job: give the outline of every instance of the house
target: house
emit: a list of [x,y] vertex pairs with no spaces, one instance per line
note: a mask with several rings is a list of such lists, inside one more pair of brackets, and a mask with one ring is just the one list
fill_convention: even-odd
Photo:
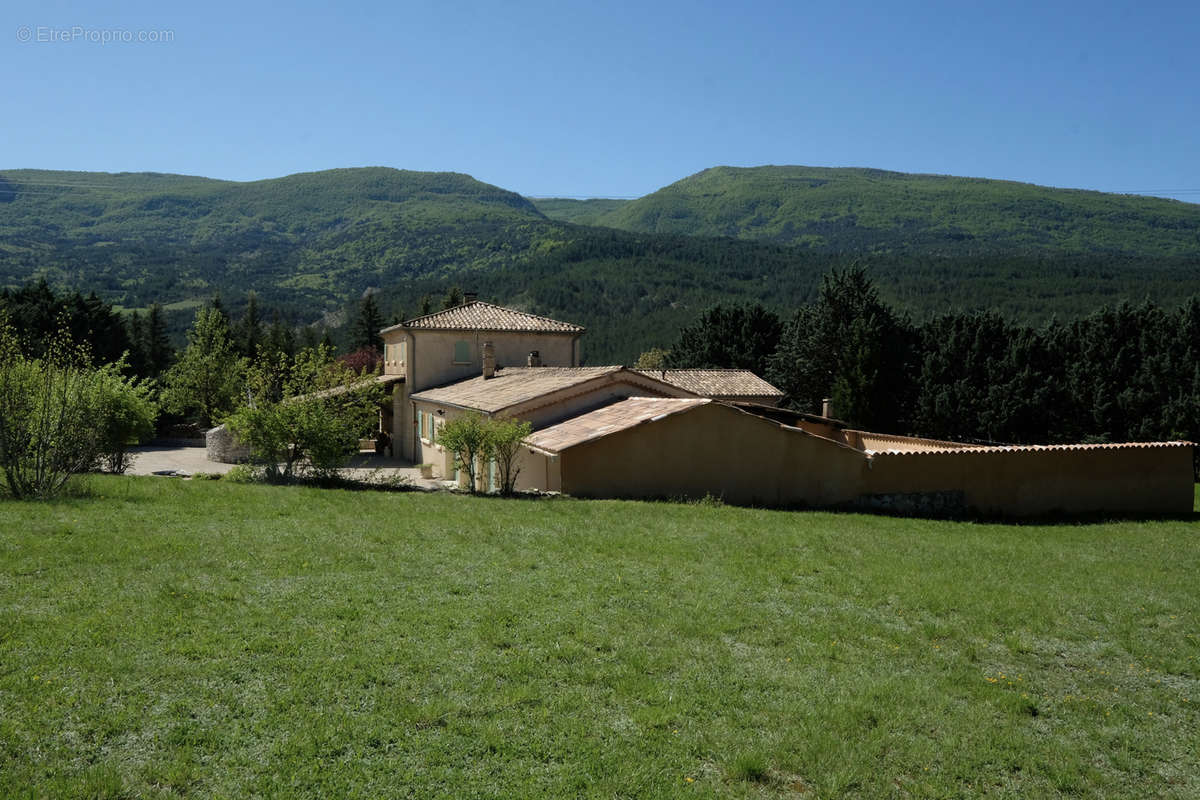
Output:
[[[852,430],[825,409],[820,416],[778,408],[783,392],[745,370],[636,370],[618,366],[583,366],[580,351],[583,327],[468,298],[468,303],[384,329],[384,373],[379,379],[392,386],[391,403],[381,416],[381,429],[391,433],[395,455],[432,466],[446,480],[456,476],[454,457],[437,441],[441,425],[465,413],[525,419],[534,429],[520,450],[518,488],[557,491],[588,497],[671,497],[715,495],[730,502],[776,506],[837,506],[925,513],[955,513],[969,510],[1014,515],[1066,512],[1190,513],[1193,501],[1191,442],[1009,447],[989,447]],[[484,468],[480,474],[482,488],[490,488],[494,471]]]
[[479,301],[472,295],[467,295],[467,302],[460,306],[419,317],[383,329],[384,353],[383,379],[392,385],[392,402],[381,418],[381,429],[391,435],[394,455],[421,463],[416,410],[410,398],[414,393],[481,374],[483,366],[483,344],[490,341],[495,364],[506,366],[529,366],[578,367],[581,361],[579,340],[585,330],[579,326]]

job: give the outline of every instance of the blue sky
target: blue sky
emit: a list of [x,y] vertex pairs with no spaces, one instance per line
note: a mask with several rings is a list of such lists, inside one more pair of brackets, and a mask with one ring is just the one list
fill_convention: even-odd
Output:
[[365,2],[349,9],[323,4],[188,3],[64,3],[16,1],[0,13],[0,82],[7,117],[0,129],[0,168],[160,171],[249,180],[333,167],[371,165],[464,173],[530,195],[638,196],[712,165],[790,164],[856,166],[1019,180],[1048,185],[1156,194],[1200,203],[1200,59],[1200,3],[745,2],[590,3],[586,2]]

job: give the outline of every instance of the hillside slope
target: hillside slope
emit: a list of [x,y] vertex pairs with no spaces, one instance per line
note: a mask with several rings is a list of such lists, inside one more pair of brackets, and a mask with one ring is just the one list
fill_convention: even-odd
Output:
[[545,223],[545,218],[524,197],[460,174],[412,172],[381,168],[334,170],[245,183],[155,173],[117,174],[17,170],[0,173],[0,285],[17,285],[39,275],[64,286],[94,290],[126,307],[181,300],[220,291],[236,295],[253,288],[276,303],[328,306],[409,271],[427,272],[448,263],[486,265],[503,258],[501,241],[528,239],[527,226]]
[[595,223],[631,231],[734,237],[840,252],[898,252],[944,254],[1013,253],[1100,253],[1155,257],[1200,255],[1200,205],[1163,199],[1054,188],[997,180],[900,173],[873,169],[778,166],[739,168],[721,166],[707,169],[599,216]]
[[[479,292],[483,298],[587,325],[587,356],[592,363],[632,360],[651,345],[666,345],[707,306],[720,302],[761,302],[786,314],[813,295],[823,273],[856,260],[867,265],[886,298],[918,316],[956,308],[997,308],[1016,319],[1035,320],[1089,312],[1103,303],[1147,298],[1169,304],[1200,290],[1196,251],[1185,247],[1186,213],[1155,242],[1143,217],[1103,218],[1096,240],[1146,238],[1150,243],[1108,252],[1005,246],[1000,232],[969,244],[932,234],[934,218],[895,228],[865,228],[865,213],[847,230],[871,233],[869,237],[827,236],[822,244],[765,233],[765,225],[749,225],[738,239],[594,227],[548,218],[588,219],[644,207],[655,195],[636,201],[531,201],[465,175],[364,168],[333,170],[244,183],[154,173],[120,174],[14,170],[0,173],[0,287],[16,287],[43,276],[56,288],[92,292],[127,309],[163,302],[178,340],[197,306],[219,292],[235,316],[248,291],[295,324],[346,317],[368,288],[382,288],[379,301],[387,317],[414,312],[425,293],[437,298],[451,285]],[[755,195],[764,167],[751,182],[708,197],[721,208],[730,192],[783,214],[785,193]],[[860,187],[883,187],[884,199],[857,194],[854,206],[897,205],[902,185],[862,178]],[[964,180],[962,207],[981,209],[994,186]],[[699,177],[729,185],[718,168],[677,185],[694,187]],[[1033,204],[1027,214],[1030,226],[1048,226]],[[1162,201],[1174,213],[1197,207]],[[1098,203],[1129,201],[1100,195]]]

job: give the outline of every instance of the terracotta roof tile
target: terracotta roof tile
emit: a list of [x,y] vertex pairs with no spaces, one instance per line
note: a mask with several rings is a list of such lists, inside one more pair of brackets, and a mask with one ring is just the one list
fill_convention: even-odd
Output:
[[670,369],[668,370],[636,370],[642,374],[657,379],[702,396],[716,398],[764,397],[782,397],[785,393],[749,370],[737,369]]
[[525,440],[525,444],[552,453],[558,453],[571,447],[674,414],[712,402],[704,398],[665,398],[631,397],[593,411],[572,418],[534,433]]
[[384,328],[384,332],[398,329],[461,330],[567,333],[582,333],[585,329],[580,326],[479,301],[474,301],[459,306],[408,320],[400,324]]
[[549,393],[568,388],[622,371],[622,366],[599,366],[595,367],[508,367],[497,369],[493,377],[486,379],[480,375],[440,387],[425,390],[412,395],[413,400],[444,404],[494,413]]
[[1163,442],[1141,442],[1119,443],[1040,445],[984,446],[968,445],[952,448],[913,450],[869,450],[863,451],[870,456],[895,456],[960,455],[986,453],[1075,451],[1119,449],[1144,449],[1168,447],[1194,447],[1194,443],[1186,441],[1165,441]]

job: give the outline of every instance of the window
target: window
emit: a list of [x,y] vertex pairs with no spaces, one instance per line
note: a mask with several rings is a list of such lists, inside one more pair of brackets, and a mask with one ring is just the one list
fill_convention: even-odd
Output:
[[470,363],[471,359],[469,342],[463,340],[455,342],[454,348],[453,363],[460,364]]
[[426,419],[426,415],[424,411],[418,411],[418,436],[423,439],[426,438],[425,431]]

